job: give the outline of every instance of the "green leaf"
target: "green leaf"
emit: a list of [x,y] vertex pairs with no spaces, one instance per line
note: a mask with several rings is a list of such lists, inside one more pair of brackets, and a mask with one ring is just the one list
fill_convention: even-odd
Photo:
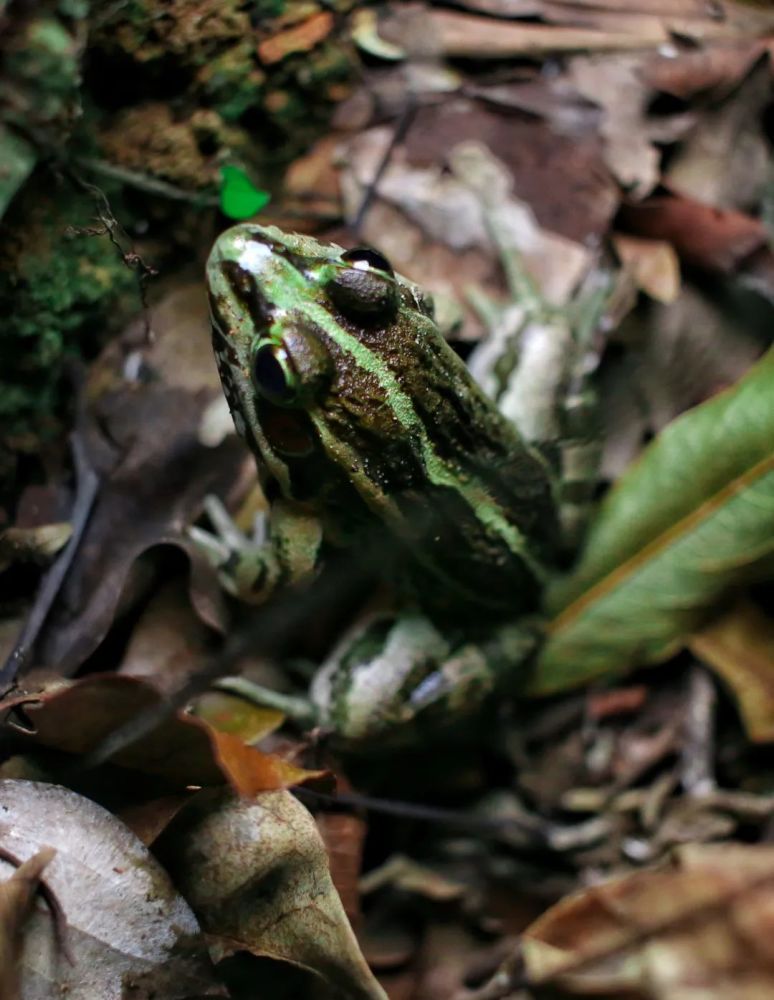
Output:
[[224,214],[235,220],[242,220],[253,216],[267,205],[270,199],[268,192],[256,188],[244,171],[237,167],[229,165],[224,165],[221,170],[222,182],[220,195],[221,201],[221,208]]
[[734,386],[677,419],[664,430],[606,497],[592,526],[583,555],[575,570],[550,588],[547,604],[552,619],[530,688],[535,694],[560,690],[596,677],[665,659],[680,647],[686,635],[704,620],[732,585],[761,573],[764,558],[774,553],[774,348]]

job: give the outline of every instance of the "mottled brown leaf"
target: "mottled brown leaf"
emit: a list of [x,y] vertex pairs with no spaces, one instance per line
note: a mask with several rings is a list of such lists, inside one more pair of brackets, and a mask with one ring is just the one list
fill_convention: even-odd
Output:
[[214,791],[197,797],[175,820],[164,834],[160,850],[182,891],[220,952],[227,953],[240,949],[286,961],[302,967],[321,977],[342,1000],[384,1000],[385,996],[364,961],[329,874],[325,849],[310,813],[288,792],[263,793],[253,801],[241,801],[228,794]]
[[[0,848],[21,859],[28,859],[45,846],[55,850],[45,871],[45,883],[61,909],[67,954],[63,953],[49,907],[36,907],[27,924],[20,961],[21,995],[39,1000],[115,1000],[163,998],[172,1000],[225,995],[221,986],[216,982],[203,938],[191,909],[174,888],[160,865],[120,821],[90,800],[56,785],[27,781],[0,781]],[[0,879],[13,874],[14,868],[0,857]]]

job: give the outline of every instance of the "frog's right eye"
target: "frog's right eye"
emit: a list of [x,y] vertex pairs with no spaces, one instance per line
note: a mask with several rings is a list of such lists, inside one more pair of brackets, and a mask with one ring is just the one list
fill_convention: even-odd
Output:
[[331,379],[333,368],[329,353],[318,337],[311,333],[289,327],[284,330],[281,341],[265,341],[259,344],[253,356],[252,369],[253,382],[259,394],[272,404],[284,407],[302,406],[326,389]]
[[394,317],[399,302],[392,267],[384,256],[377,251],[364,247],[346,251],[341,257],[341,262],[347,266],[338,270],[327,286],[327,291],[335,305],[347,316],[357,320],[388,321]]

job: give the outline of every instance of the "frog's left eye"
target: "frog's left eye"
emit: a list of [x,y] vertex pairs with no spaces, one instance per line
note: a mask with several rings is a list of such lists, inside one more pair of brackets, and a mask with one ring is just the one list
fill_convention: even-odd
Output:
[[281,405],[291,405],[295,398],[296,393],[295,376],[289,369],[287,354],[282,346],[267,344],[256,351],[253,361],[253,379],[260,394],[271,402]]
[[259,344],[253,356],[252,369],[253,382],[259,394],[272,404],[286,407],[303,406],[327,387],[332,374],[332,362],[328,351],[317,337],[310,333],[288,327],[284,332],[280,342],[266,341]]
[[335,304],[347,316],[360,320],[378,321],[391,319],[397,310],[398,296],[392,268],[388,260],[376,250],[366,247],[353,249],[341,254],[341,262],[349,266],[339,269],[327,285],[328,293]]

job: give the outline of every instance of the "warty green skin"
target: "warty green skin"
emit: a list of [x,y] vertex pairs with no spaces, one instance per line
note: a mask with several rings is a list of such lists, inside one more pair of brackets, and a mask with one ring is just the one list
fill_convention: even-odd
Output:
[[[266,552],[246,553],[235,572],[241,597],[265,597],[270,585],[308,573],[318,560],[318,539],[344,546],[383,533],[385,563],[395,563],[432,619],[478,624],[508,618],[535,606],[555,546],[557,533],[552,485],[545,462],[522,439],[471,378],[465,365],[446,343],[433,320],[431,306],[418,287],[400,277],[378,272],[393,304],[365,315],[331,292],[355,270],[369,270],[343,260],[341,247],[247,223],[228,230],[217,239],[207,265],[215,355],[235,424],[256,455],[264,479],[276,483],[290,524],[319,520],[321,532],[307,531],[309,543],[294,553],[292,542],[274,539],[274,557],[283,564],[281,572],[266,575]],[[268,399],[254,375],[257,349],[271,345],[279,352],[297,392],[291,400]]]

